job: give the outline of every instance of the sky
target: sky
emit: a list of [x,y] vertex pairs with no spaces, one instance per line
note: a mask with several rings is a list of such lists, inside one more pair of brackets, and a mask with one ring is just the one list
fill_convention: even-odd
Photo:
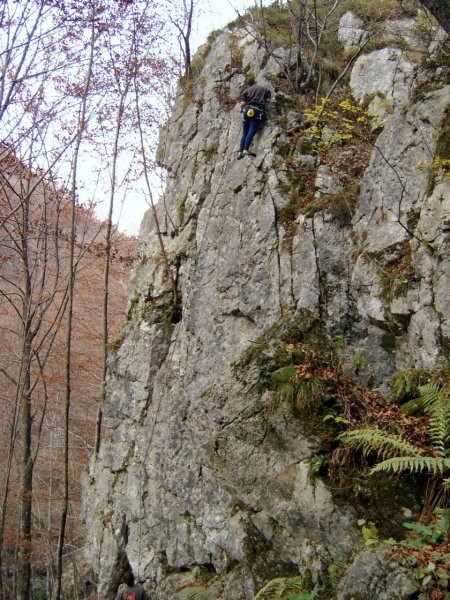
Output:
[[[197,8],[198,12],[193,27],[191,39],[191,45],[193,53],[207,40],[208,36],[212,31],[220,29],[224,27],[238,16],[237,10],[241,13],[245,12],[245,9],[255,5],[256,0],[199,0]],[[119,230],[129,235],[138,235],[140,224],[144,214],[149,207],[144,195],[137,195],[133,194],[132,197],[126,198],[120,206],[116,206],[115,213],[113,219],[118,224]],[[263,4],[270,4],[273,0],[263,0]],[[105,217],[99,209],[99,218]]]

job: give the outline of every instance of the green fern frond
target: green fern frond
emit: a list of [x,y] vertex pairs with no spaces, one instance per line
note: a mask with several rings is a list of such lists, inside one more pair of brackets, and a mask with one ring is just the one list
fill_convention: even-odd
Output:
[[444,388],[434,383],[429,383],[419,388],[420,395],[418,399],[422,404],[424,408],[432,419],[434,415],[445,424],[446,433],[448,434],[450,429],[450,399],[447,388]]
[[[419,388],[419,396],[416,400],[418,407],[425,411],[429,417],[427,433],[434,446],[430,456],[424,456],[424,452],[419,446],[415,446],[402,438],[389,434],[375,428],[352,430],[342,433],[338,438],[343,442],[357,447],[365,456],[374,451],[381,462],[372,468],[371,473],[383,472],[396,473],[408,472],[415,473],[422,473],[435,480],[437,484],[442,486],[437,502],[441,502],[445,497],[446,489],[450,489],[450,477],[448,477],[450,470],[450,407],[449,388],[441,386],[435,383],[430,383]],[[423,514],[428,514],[436,500],[430,496],[425,498]]]
[[285,578],[277,578],[272,580],[257,593],[254,600],[279,600],[281,597],[281,595],[285,589]]
[[199,587],[189,587],[182,590],[182,594],[185,596],[186,600],[213,600],[213,597],[209,591],[203,588]]
[[272,580],[258,592],[254,599],[255,600],[281,600],[287,594],[301,592],[303,585],[303,579],[300,575],[295,577],[285,578],[277,578]]
[[301,588],[302,590],[304,584],[303,579],[301,576],[295,576],[293,577],[289,577],[285,579],[286,588],[290,591],[301,591]]
[[379,472],[381,471],[393,473],[400,473],[405,471],[409,471],[414,473],[421,472],[426,472],[434,474],[444,473],[443,472],[450,468],[450,459],[444,459],[440,457],[414,456],[398,456],[382,461],[372,468],[371,473]]
[[401,438],[383,432],[377,429],[366,428],[347,431],[340,434],[339,439],[345,443],[355,446],[362,451],[363,455],[366,456],[372,452],[376,452],[383,460],[399,455],[414,456],[421,456],[421,450]]
[[419,400],[422,404],[430,417],[429,435],[435,449],[439,456],[445,456],[450,430],[450,401],[447,395],[446,390],[436,383],[429,383],[419,388]]
[[431,382],[419,387],[419,399],[423,405],[426,410],[428,408],[437,402],[442,401],[442,397],[445,395],[443,389],[440,385],[436,383]]
[[435,413],[430,421],[430,424],[428,432],[434,448],[436,452],[440,456],[445,456],[446,438],[446,432],[444,418],[444,413],[442,412],[439,414]]

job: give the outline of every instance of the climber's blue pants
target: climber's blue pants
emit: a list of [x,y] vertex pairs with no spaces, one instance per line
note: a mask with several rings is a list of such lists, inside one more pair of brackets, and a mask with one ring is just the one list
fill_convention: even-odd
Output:
[[243,122],[243,131],[241,140],[240,145],[240,152],[245,150],[249,150],[250,145],[252,141],[262,122],[261,120],[254,118],[252,119],[245,119]]

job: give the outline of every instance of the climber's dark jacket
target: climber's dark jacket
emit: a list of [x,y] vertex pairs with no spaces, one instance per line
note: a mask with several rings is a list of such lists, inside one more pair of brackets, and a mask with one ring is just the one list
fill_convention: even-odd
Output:
[[247,88],[242,94],[241,97],[242,102],[246,104],[254,104],[259,106],[263,106],[270,100],[271,96],[271,91],[265,87],[255,83]]

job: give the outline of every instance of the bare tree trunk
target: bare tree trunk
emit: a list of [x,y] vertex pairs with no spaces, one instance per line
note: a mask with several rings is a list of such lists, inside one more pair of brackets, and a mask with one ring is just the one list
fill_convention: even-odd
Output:
[[31,410],[31,371],[32,341],[33,337],[30,320],[31,296],[31,284],[28,260],[27,234],[28,232],[29,206],[27,201],[24,207],[24,224],[22,244],[23,292],[22,310],[23,342],[21,358],[20,397],[20,418],[22,447],[21,452],[21,484],[19,506],[20,521],[19,526],[19,544],[17,578],[17,600],[28,600],[30,589],[31,565],[30,557],[31,553],[31,518],[33,466],[31,448],[32,417]]
[[[30,585],[31,508],[33,465],[31,450],[31,433],[32,427],[31,404],[31,380],[32,340],[29,317],[31,288],[26,250],[26,238],[22,238],[23,279],[22,315],[22,348],[20,374],[17,382],[16,411],[11,424],[8,464],[6,469],[0,517],[0,592],[4,595],[2,573],[2,558],[6,513],[9,491],[9,485],[12,462],[12,457],[17,431],[17,415],[20,419],[21,431],[21,493],[19,503],[20,520],[19,529],[20,546],[18,553],[17,596],[18,600],[28,600]],[[21,82],[26,78],[27,62],[34,51],[31,42],[42,19],[44,8],[44,3],[31,15],[29,11],[32,2],[25,2],[14,26],[11,19],[11,28],[8,32],[8,40],[11,46],[3,53],[2,66],[0,74],[0,122],[14,100]],[[26,30],[25,39],[21,40],[22,52],[20,61],[14,61],[14,54],[11,48],[17,46],[16,41]],[[10,21],[10,7],[4,1],[0,19],[1,26]],[[10,379],[10,375],[4,374]]]
[[[0,513],[0,596],[3,600],[5,597],[3,575],[3,551],[4,534],[6,519],[6,512],[9,492],[13,455],[17,433],[17,427],[20,408],[19,396],[20,391],[18,383],[13,380],[16,390],[15,396],[14,411],[10,426],[9,443],[7,451],[7,463],[5,469],[3,491]],[[7,372],[5,374],[7,378],[11,380]]]
[[170,17],[170,20],[179,33],[179,43],[183,58],[185,71],[185,75],[190,78],[191,74],[191,53],[190,44],[192,28],[192,24],[194,11],[194,0],[183,0],[183,11],[182,20],[181,24],[177,18]]
[[[51,598],[55,573],[54,572],[54,566],[53,555],[51,547],[52,520],[53,510],[53,490],[54,486],[53,475],[53,465],[50,474],[49,489],[47,513],[47,536],[48,542],[47,551],[46,590],[47,598]],[[52,456],[54,455],[54,448],[56,427],[56,423],[54,421],[50,437],[49,443]]]
[[19,505],[20,516],[19,535],[19,543],[17,577],[17,600],[29,600],[31,565],[30,557],[31,553],[31,518],[33,466],[31,452],[31,428],[32,424],[31,407],[31,399],[28,391],[30,387],[30,377],[29,368],[30,348],[28,340],[24,347],[23,364],[24,362],[25,371],[22,384],[23,388],[23,394],[21,400],[22,453],[21,454],[21,466],[22,470],[21,479],[21,491]]
[[53,596],[54,600],[60,600],[63,570],[63,553],[69,502],[69,448],[71,393],[71,356],[73,328],[73,313],[75,272],[76,268],[74,252],[75,252],[77,197],[78,160],[86,119],[87,103],[91,80],[94,51],[95,32],[94,19],[92,15],[91,28],[90,53],[84,89],[81,99],[81,104],[78,122],[78,131],[72,164],[72,184],[68,265],[68,287],[67,324],[65,348],[65,392],[63,428],[64,432],[63,453],[64,470],[63,479],[63,502],[57,548],[56,575],[54,592]]
[[[128,93],[131,80],[131,73],[127,73],[124,85],[120,92],[116,118],[116,122],[113,147],[112,152],[112,162],[111,185],[105,242],[104,276],[103,317],[103,336],[102,340],[103,358],[103,365],[101,391],[101,395],[97,417],[95,446],[94,452],[96,456],[100,450],[102,422],[103,416],[102,407],[106,397],[107,355],[107,350],[109,334],[109,284],[111,253],[111,244],[113,224],[112,219],[117,181],[117,164],[119,153],[119,142],[121,134],[122,122],[125,104]],[[133,55],[133,47],[133,42],[130,51],[130,59]]]

